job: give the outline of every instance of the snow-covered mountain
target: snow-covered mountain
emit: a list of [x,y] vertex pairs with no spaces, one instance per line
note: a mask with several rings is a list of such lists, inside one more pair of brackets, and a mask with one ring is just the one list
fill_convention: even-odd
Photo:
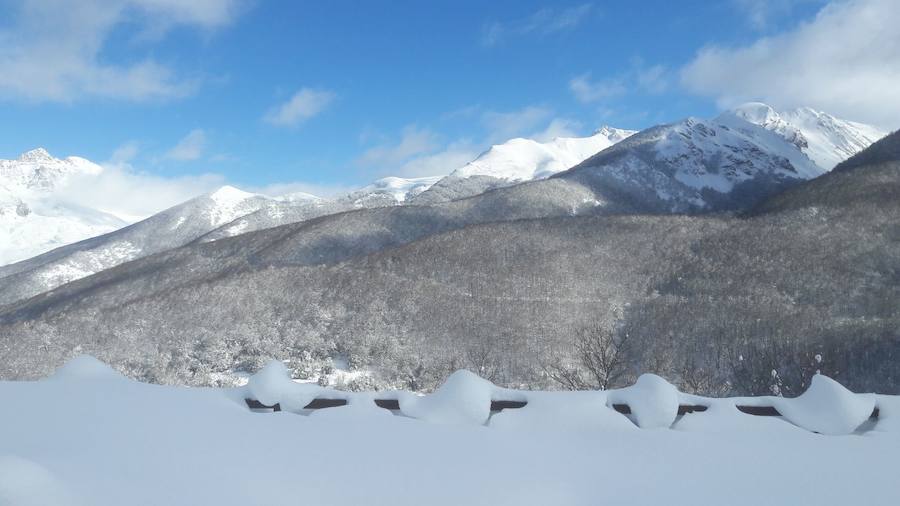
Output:
[[644,130],[586,160],[574,168],[554,177],[583,184],[598,194],[598,201],[613,200],[622,203],[632,203],[636,209],[655,212],[690,212],[744,208],[777,190],[826,172],[780,134],[746,121],[735,114],[724,114],[712,120],[689,118],[683,121]]
[[100,210],[87,208],[60,200],[53,192],[73,177],[87,175],[96,175],[102,172],[102,167],[82,158],[74,157],[59,159],[52,157],[46,150],[39,148],[23,154],[15,160],[0,160],[0,266],[28,258],[58,247],[120,228],[128,224],[118,217]]
[[806,107],[780,112],[766,104],[756,102],[744,104],[722,115],[733,115],[777,133],[796,146],[818,165],[828,171],[842,161],[861,151],[876,141],[884,137],[887,133],[873,126],[836,118],[828,114]]
[[633,135],[636,131],[620,129],[604,126],[588,137],[557,137],[548,142],[540,142],[532,139],[516,138],[491,147],[472,161],[435,182],[429,189],[412,199],[413,204],[433,204],[473,196],[488,190],[526,181],[542,179],[571,168],[587,158]]
[[184,245],[240,217],[273,204],[274,200],[261,195],[244,192],[230,186],[224,186],[213,192],[200,196],[156,214],[144,220],[108,233],[70,244],[20,262],[0,267],[0,304],[37,294],[63,284],[115,266],[125,262]]
[[636,131],[619,129],[604,126],[588,137],[560,137],[544,143],[532,139],[516,138],[492,147],[464,166],[452,172],[451,176],[463,178],[475,176],[487,176],[510,181],[524,181],[544,178],[573,167],[587,158],[633,135]]
[[543,143],[531,139],[517,138],[492,147],[464,166],[453,170],[446,176],[411,178],[387,177],[345,195],[327,201],[322,199],[304,202],[285,202],[270,205],[207,234],[201,240],[209,241],[257,230],[300,221],[343,211],[409,204],[424,205],[450,201],[479,194],[487,190],[531,180],[544,178],[572,167],[588,157],[637,132],[604,126],[588,137],[557,138]]
[[[729,111],[712,120],[689,119],[639,132],[605,127],[584,138],[558,138],[546,143],[517,138],[488,149],[473,161],[443,177],[407,179],[387,177],[341,197],[326,200],[305,193],[272,198],[225,187],[172,208],[127,228],[43,254],[30,260],[0,268],[0,304],[27,297],[124,262],[193,242],[205,242],[346,211],[410,204],[427,206],[479,195],[488,190],[551,177],[557,181],[499,194],[483,200],[494,215],[470,216],[463,221],[548,216],[566,208],[568,214],[619,212],[693,212],[744,208],[779,190],[827,172],[835,163],[863,149],[882,135],[876,128],[839,119],[808,109],[779,113],[767,105],[753,103]],[[51,189],[69,174],[103,169],[81,158],[55,159],[39,149],[3,165],[0,199],[0,225],[31,216],[28,227],[19,226],[18,233],[8,232],[10,251],[28,251],[21,245],[45,231],[62,243],[68,236],[53,234],[54,226],[43,226],[35,210],[44,208],[22,198]],[[65,210],[57,204],[54,224],[63,224],[66,218],[103,227],[99,234],[122,225],[119,219],[96,210]],[[92,234],[89,228],[79,238]],[[78,226],[66,228],[78,233]]]

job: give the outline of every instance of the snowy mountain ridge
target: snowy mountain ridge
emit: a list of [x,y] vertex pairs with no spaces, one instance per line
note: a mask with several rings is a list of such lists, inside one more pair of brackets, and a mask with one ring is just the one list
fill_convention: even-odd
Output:
[[464,166],[452,172],[451,176],[463,178],[475,176],[488,176],[513,182],[545,178],[574,166],[589,157],[636,133],[632,130],[625,130],[604,126],[587,137],[557,137],[548,142],[542,143],[532,139],[520,138],[512,139],[502,144],[495,145]]
[[818,165],[827,171],[831,170],[835,165],[861,151],[888,133],[873,126],[840,119],[820,111],[805,107],[780,112],[766,104],[751,101],[724,113],[719,117],[724,120],[729,116],[734,116],[777,133],[796,146]]
[[[634,202],[623,207],[658,212],[689,212],[740,208],[794,182],[810,179],[831,170],[832,163],[860,150],[879,134],[875,128],[838,119],[806,108],[781,114],[765,104],[744,104],[711,120],[691,119],[638,132],[604,127],[583,138],[557,138],[545,143],[519,138],[492,147],[469,163],[445,176],[414,178],[387,177],[339,198],[323,199],[302,192],[273,198],[227,186],[162,212],[132,226],[0,269],[0,287],[7,287],[0,304],[30,296],[121,263],[196,241],[206,242],[349,210],[410,204],[431,205],[477,195],[489,190],[553,176],[585,185],[571,195],[573,213],[581,214],[605,202]],[[114,230],[124,225],[122,221],[98,211],[57,207],[50,212],[54,226],[31,216],[31,226],[21,225],[34,209],[45,209],[22,200],[20,195],[53,187],[72,173],[99,174],[103,168],[78,157],[57,160],[40,148],[0,165],[0,225],[7,226],[6,250],[29,256],[28,241],[46,231],[53,237],[35,247],[37,251]],[[20,188],[19,192],[2,192],[7,187]],[[584,186],[593,190],[594,198],[584,192]],[[83,226],[68,225],[67,218]],[[58,234],[60,228],[72,235]]]

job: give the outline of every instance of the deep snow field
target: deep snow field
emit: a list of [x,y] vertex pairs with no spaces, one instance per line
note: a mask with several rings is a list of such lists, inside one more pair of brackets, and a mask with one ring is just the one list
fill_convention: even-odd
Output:
[[[156,386],[125,379],[91,357],[79,357],[49,378],[35,382],[0,382],[0,505],[218,505],[308,504],[313,505],[716,505],[900,505],[900,484],[896,481],[900,456],[900,399],[896,396],[854,395],[826,377],[816,376],[808,392],[799,398],[709,399],[683,395],[657,376],[643,375],[633,387],[606,392],[525,392],[500,389],[468,372],[457,372],[434,395],[418,396],[403,392],[377,393],[377,398],[398,400],[399,414],[375,406],[373,393],[349,394],[291,382],[283,365],[273,362],[240,389],[204,389]],[[739,412],[735,405],[774,405],[784,417],[760,417]],[[346,398],[349,405],[310,411],[301,408],[314,397]],[[526,407],[489,414],[491,399],[528,401]],[[251,412],[243,398],[281,404],[282,412]],[[709,405],[708,411],[675,416],[679,403]],[[608,406],[628,403],[633,415],[625,416]],[[868,418],[875,406],[879,411],[877,422]]]

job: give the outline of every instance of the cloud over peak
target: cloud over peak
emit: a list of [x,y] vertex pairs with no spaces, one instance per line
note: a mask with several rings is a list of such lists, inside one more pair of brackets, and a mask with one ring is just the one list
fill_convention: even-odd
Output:
[[749,45],[738,47],[707,46],[699,51],[694,60],[682,69],[682,83],[692,92],[715,98],[722,108],[750,100],[760,100],[782,107],[810,106],[850,119],[872,123],[885,128],[897,128],[900,124],[900,46],[900,3],[895,0],[832,1],[811,20],[781,34],[761,38]]

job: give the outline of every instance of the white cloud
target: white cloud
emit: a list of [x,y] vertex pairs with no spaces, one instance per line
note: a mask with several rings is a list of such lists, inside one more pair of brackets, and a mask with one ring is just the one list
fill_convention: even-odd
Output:
[[563,118],[554,118],[543,131],[534,133],[530,137],[540,142],[547,142],[559,137],[576,137],[580,135],[580,131],[582,126],[580,122]]
[[205,149],[207,140],[205,132],[201,129],[193,129],[172,148],[166,153],[165,157],[171,159],[181,161],[189,161],[196,160],[202,157]]
[[294,126],[317,115],[327,108],[333,101],[336,95],[332,92],[327,90],[319,90],[308,88],[301,88],[288,101],[270,110],[263,119],[271,124],[281,126]]
[[110,163],[116,165],[128,163],[132,161],[137,155],[139,151],[139,144],[135,141],[128,141],[115,149],[110,157]]
[[770,27],[774,19],[787,15],[799,4],[804,3],[822,3],[824,0],[732,0],[732,2],[737,8],[746,18],[747,23],[756,30],[764,30]]
[[419,177],[445,175],[464,165],[478,156],[482,150],[473,145],[470,141],[463,139],[448,144],[438,151],[419,156],[413,157],[404,162],[399,168],[396,175],[402,177]]
[[225,184],[225,178],[217,174],[206,174],[168,178],[141,172],[128,163],[106,162],[103,166],[104,170],[98,175],[87,175],[71,178],[66,185],[56,190],[58,198],[83,206],[104,211],[129,221],[145,218],[160,211],[215,189]]
[[435,151],[440,145],[438,135],[427,128],[420,128],[415,125],[409,125],[404,128],[399,141],[395,143],[386,143],[368,149],[357,159],[357,163],[365,167],[389,169],[399,167],[414,157]]
[[669,70],[663,65],[646,66],[641,59],[637,58],[632,61],[630,68],[625,72],[609,77],[593,80],[590,73],[583,74],[570,80],[569,87],[576,99],[583,103],[589,103],[602,102],[628,94],[638,92],[650,94],[659,94],[667,91],[669,84]]
[[596,102],[623,95],[627,91],[624,83],[619,77],[591,81],[591,74],[584,74],[570,80],[569,87],[572,92],[578,100],[584,103]]
[[548,108],[540,106],[528,106],[521,109],[507,112],[487,111],[482,114],[481,122],[488,131],[488,140],[492,143],[505,141],[511,138],[533,134],[535,130],[546,124],[552,117],[553,111]]
[[[365,151],[356,161],[357,165],[374,170],[379,176],[419,177],[445,175],[473,160],[492,144],[504,142],[515,137],[526,137],[545,142],[555,137],[569,137],[578,135],[579,123],[568,119],[553,117],[553,110],[539,106],[528,106],[518,110],[501,112],[489,110],[484,112],[478,107],[466,108],[466,117],[471,117],[481,123],[485,130],[484,137],[477,143],[467,137],[445,142],[440,135],[429,129],[411,125],[405,126],[397,142],[384,142]],[[371,129],[366,129],[367,137],[372,137]]]
[[38,102],[50,101],[69,102],[89,97],[99,97],[137,101],[183,97],[197,88],[198,80],[180,77],[169,67],[150,58],[137,58],[127,63],[110,63],[103,60],[102,55],[109,36],[120,25],[128,23],[140,31],[162,33],[176,25],[213,29],[229,23],[238,11],[238,0],[203,0],[188,2],[177,0],[80,0],[76,2],[65,0],[20,0],[12,10],[16,13],[7,28],[0,31],[0,97]]
[[563,9],[544,8],[526,17],[506,22],[495,22],[485,25],[482,36],[482,43],[486,46],[493,46],[512,36],[523,36],[531,34],[546,35],[574,28],[580,24],[590,13],[592,8],[591,4],[582,4]]
[[761,38],[747,46],[732,48],[713,46],[705,47],[682,71],[682,82],[690,91],[715,98],[722,108],[749,100],[761,100],[780,107],[811,106],[845,118],[869,122],[888,129],[900,126],[900,18],[900,2],[893,0],[832,1],[810,21],[803,23],[791,30],[774,36]]

